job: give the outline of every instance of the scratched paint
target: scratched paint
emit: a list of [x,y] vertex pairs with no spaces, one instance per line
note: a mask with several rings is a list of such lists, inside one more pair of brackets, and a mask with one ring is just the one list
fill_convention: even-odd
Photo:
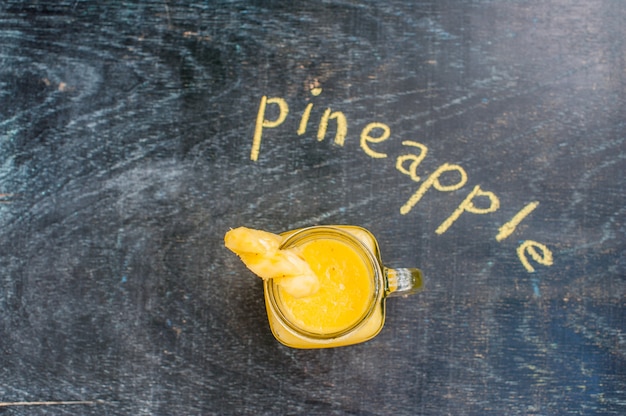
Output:
[[[7,0],[0,4],[0,194],[0,315],[0,397],[5,404],[92,400],[96,404],[4,406],[10,414],[150,415],[155,414],[359,414],[430,415],[625,414],[626,358],[624,351],[626,210],[624,206],[624,49],[626,9],[619,2],[511,1],[340,2],[228,1],[189,4],[167,1],[80,1],[30,2]],[[357,347],[318,352],[288,350],[279,346],[269,332],[259,286],[220,244],[227,228],[245,224],[277,232],[318,223],[357,224],[374,231],[389,266],[415,264],[425,271],[428,290],[410,302],[389,302],[385,329],[373,340]],[[257,162],[250,159],[255,122],[262,96],[284,98],[291,109],[282,125],[265,130]],[[446,193],[431,187],[405,215],[398,210],[444,163],[463,167],[468,183]],[[470,204],[441,234],[435,233],[477,186],[500,199],[498,210],[474,215]],[[547,262],[540,245],[522,246],[533,272],[529,273],[516,252],[525,240],[543,244],[553,255],[552,267],[533,260],[532,251]],[[336,139],[340,111],[345,116],[346,136]],[[328,121],[323,141],[318,139],[320,120]],[[278,115],[268,104],[268,121]]]

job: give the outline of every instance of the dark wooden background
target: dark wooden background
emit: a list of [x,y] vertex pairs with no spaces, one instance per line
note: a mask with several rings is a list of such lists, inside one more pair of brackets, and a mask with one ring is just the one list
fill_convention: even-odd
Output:
[[[622,1],[533,0],[329,1],[7,1],[0,5],[0,397],[2,415],[208,415],[213,414],[398,415],[626,415],[626,207],[626,8]],[[377,236],[385,262],[391,266],[421,266],[428,278],[426,291],[416,296],[389,300],[386,326],[376,339],[357,346],[325,350],[295,350],[280,345],[269,332],[260,282],[222,244],[228,228],[245,225],[278,232],[307,225],[339,223],[366,226]],[[456,192],[429,191],[406,216],[399,209],[431,173],[444,163],[458,164],[467,171],[468,183]],[[284,98],[291,111],[282,126],[264,131],[258,161],[249,159],[256,118],[262,96]],[[443,235],[435,231],[476,185],[499,196],[501,208],[488,215],[463,214]],[[334,120],[324,141],[316,140],[317,124],[325,108],[344,113],[349,125],[344,147],[333,144]],[[552,267],[532,262],[536,272],[528,273],[515,252],[525,239],[545,244],[555,256]],[[407,152],[407,139],[427,145],[429,153],[417,169],[421,183],[396,170],[395,157]],[[371,148],[389,157],[373,159],[360,148],[360,131],[372,121],[389,125],[391,138]],[[497,230],[532,200],[540,203],[508,239],[496,241]],[[307,133],[297,135],[300,116],[307,103],[314,103]],[[309,92],[313,85],[324,90],[317,98]],[[268,119],[275,117],[276,106],[269,106]]]

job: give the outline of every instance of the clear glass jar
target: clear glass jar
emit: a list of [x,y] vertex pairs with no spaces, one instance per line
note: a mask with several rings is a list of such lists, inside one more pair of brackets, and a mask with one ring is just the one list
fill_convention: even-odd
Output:
[[360,227],[342,226],[316,226],[285,232],[281,248],[297,248],[321,280],[321,290],[314,295],[300,299],[296,299],[287,294],[271,279],[264,281],[264,293],[270,326],[273,334],[282,344],[296,348],[324,348],[351,345],[369,340],[379,333],[385,322],[385,301],[388,297],[406,295],[418,292],[423,286],[422,272],[414,268],[391,269],[383,266],[377,241],[369,231]]

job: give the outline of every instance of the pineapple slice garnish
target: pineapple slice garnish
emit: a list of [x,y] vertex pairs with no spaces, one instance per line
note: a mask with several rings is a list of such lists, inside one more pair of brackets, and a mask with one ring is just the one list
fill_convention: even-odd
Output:
[[299,298],[312,295],[318,291],[320,286],[319,280],[308,264],[299,254],[298,248],[283,249],[279,248],[284,237],[269,232],[242,227],[238,227],[227,232],[224,239],[226,247],[238,255],[249,269],[264,280],[273,279],[286,292],[294,297]]

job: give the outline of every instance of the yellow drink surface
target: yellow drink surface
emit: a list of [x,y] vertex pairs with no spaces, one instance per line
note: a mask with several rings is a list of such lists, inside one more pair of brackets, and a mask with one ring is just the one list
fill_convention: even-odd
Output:
[[340,241],[324,238],[306,243],[302,246],[302,256],[320,280],[320,289],[314,295],[296,298],[279,289],[283,312],[288,320],[306,331],[321,334],[328,334],[345,330],[359,321],[370,306],[374,290],[371,273],[362,257],[352,247]]

